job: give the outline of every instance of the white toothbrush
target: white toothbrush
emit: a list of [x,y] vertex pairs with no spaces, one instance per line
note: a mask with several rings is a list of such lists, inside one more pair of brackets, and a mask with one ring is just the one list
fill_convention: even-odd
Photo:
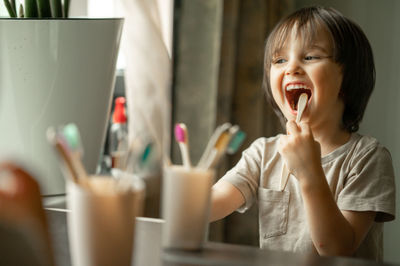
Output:
[[207,160],[208,162],[211,152],[212,154],[213,147],[215,147],[216,143],[223,133],[228,131],[232,126],[231,124],[227,122],[221,125],[216,128],[207,145],[205,150],[202,155],[197,165],[197,167],[202,168],[206,168]]
[[301,120],[301,118],[307,104],[308,99],[308,95],[306,93],[302,93],[300,96],[299,101],[298,99],[297,110],[296,123],[299,123]]
[[[306,93],[302,93],[299,98],[297,106],[297,110],[296,123],[299,123],[301,120],[301,118],[307,104],[308,99],[308,95]],[[280,182],[280,191],[283,191],[285,188],[290,174],[285,164],[283,166],[281,179]]]

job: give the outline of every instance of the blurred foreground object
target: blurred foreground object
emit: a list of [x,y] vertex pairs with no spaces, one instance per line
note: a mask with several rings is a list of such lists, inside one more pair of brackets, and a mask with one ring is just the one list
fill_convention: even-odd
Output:
[[54,260],[50,242],[46,217],[42,205],[39,184],[26,172],[12,163],[0,163],[0,248],[1,252],[0,261],[0,265],[37,265],[50,266],[54,265]]

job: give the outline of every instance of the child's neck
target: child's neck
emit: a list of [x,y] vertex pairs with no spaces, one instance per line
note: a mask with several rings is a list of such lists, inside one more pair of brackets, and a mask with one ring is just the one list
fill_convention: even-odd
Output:
[[321,147],[321,156],[324,156],[330,153],[347,142],[350,138],[351,134],[347,131],[340,128],[336,130],[332,130],[332,128],[327,129],[326,127],[325,129],[321,130],[313,130],[313,133],[315,140],[319,142]]

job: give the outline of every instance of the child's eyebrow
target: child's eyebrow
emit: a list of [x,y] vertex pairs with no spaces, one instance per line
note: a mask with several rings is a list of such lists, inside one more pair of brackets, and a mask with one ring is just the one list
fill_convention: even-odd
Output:
[[328,52],[326,48],[320,45],[316,44],[313,44],[309,46],[308,45],[307,49],[312,50],[318,50],[324,53],[327,53],[328,55]]

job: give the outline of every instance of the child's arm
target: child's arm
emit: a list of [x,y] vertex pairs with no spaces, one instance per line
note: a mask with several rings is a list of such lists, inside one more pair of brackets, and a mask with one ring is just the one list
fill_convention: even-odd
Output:
[[314,140],[311,130],[307,123],[300,123],[299,126],[293,121],[288,121],[287,128],[290,135],[281,137],[279,151],[284,158],[290,172],[298,179],[303,197],[306,214],[309,225],[312,240],[316,249],[320,255],[352,255],[357,249],[370,228],[374,220],[375,212],[365,212],[343,211],[339,210],[325,177],[321,164],[321,155],[319,143]]
[[[327,183],[316,186],[302,186],[301,189],[310,229],[312,239],[315,247],[320,255],[334,255],[349,256],[353,255],[365,237],[372,225],[375,217],[375,212],[370,212],[340,211],[332,195]],[[321,175],[321,179],[326,177]]]
[[211,202],[210,218],[210,222],[212,222],[223,218],[230,214],[244,204],[245,200],[242,194],[235,186],[230,183],[226,181],[220,180],[212,187]]

